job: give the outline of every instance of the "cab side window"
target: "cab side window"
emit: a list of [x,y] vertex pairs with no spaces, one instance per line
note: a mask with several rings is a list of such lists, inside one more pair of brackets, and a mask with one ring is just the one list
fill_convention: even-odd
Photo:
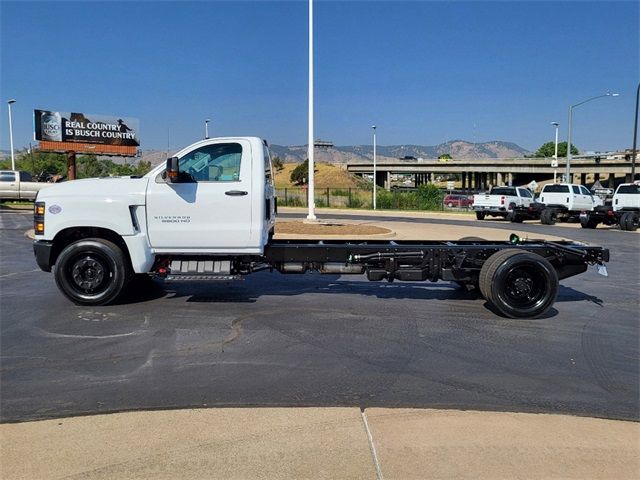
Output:
[[240,180],[240,170],[242,155],[242,146],[237,143],[228,143],[224,144],[219,144],[207,145],[190,152],[180,159],[180,171],[187,173],[197,182],[231,182]]
[[573,185],[572,188],[574,194],[581,194],[579,187],[575,185]]
[[582,194],[591,196],[591,192],[585,187],[584,186],[580,186],[580,187]]
[[15,173],[11,172],[1,172],[0,175],[0,182],[13,182],[16,180]]

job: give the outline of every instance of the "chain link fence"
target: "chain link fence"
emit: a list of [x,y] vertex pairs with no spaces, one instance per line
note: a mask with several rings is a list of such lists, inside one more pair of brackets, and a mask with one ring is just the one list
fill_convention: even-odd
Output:
[[[433,211],[454,210],[465,211],[471,209],[471,202],[456,201],[443,203],[446,197],[452,195],[468,198],[474,194],[470,191],[444,190],[430,184],[412,189],[394,189],[390,191],[381,188],[377,190],[377,209],[407,210],[429,210]],[[373,190],[357,188],[315,188],[315,204],[317,208],[373,209]],[[306,187],[289,187],[275,189],[279,206],[300,207],[308,207],[308,191]]]

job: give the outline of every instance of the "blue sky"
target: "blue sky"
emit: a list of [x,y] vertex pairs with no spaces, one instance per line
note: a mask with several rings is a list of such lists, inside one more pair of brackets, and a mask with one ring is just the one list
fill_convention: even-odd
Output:
[[[582,150],[609,150],[631,146],[636,90],[639,79],[639,2],[551,2],[315,1],[316,137],[347,145],[371,143],[371,124],[377,124],[379,144],[435,144],[453,139],[512,141],[530,150],[553,138],[552,120],[561,123],[561,137],[566,138],[567,106],[608,90],[620,93],[618,98],[603,98],[579,107],[574,112],[574,143]],[[307,112],[307,1],[93,2],[14,2],[0,1],[1,71],[0,149],[9,149],[6,100],[13,97],[14,143],[21,148],[31,140],[33,108],[140,118],[142,149],[178,149],[202,137],[204,118],[211,118],[211,135],[258,135],[276,144],[306,144]]]

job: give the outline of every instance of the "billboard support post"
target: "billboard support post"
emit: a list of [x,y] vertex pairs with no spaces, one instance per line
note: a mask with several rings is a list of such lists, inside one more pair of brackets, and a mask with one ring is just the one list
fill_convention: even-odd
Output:
[[67,180],[76,180],[76,151],[67,151]]

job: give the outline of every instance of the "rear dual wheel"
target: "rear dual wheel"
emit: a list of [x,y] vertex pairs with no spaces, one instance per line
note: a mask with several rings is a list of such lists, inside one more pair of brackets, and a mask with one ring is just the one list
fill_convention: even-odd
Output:
[[479,283],[479,288],[482,295],[499,313],[511,318],[534,318],[542,315],[548,311],[556,300],[559,284],[557,273],[549,261],[539,255],[518,249],[506,249],[495,253],[484,264],[480,272]]
[[589,216],[585,218],[581,217],[580,219],[580,223],[582,228],[590,229],[594,229],[597,228],[598,222],[597,220],[593,219]]
[[628,231],[637,231],[640,221],[640,214],[636,212],[626,212],[621,216],[620,221],[620,229]]
[[540,219],[541,223],[543,224],[550,225],[554,225],[557,221],[557,215],[556,211],[548,208],[546,208],[541,212]]

